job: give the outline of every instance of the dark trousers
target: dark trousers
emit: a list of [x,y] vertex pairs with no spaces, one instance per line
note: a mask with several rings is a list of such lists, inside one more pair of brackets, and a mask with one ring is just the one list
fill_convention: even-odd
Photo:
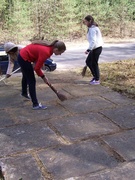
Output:
[[86,60],[86,64],[89,68],[92,74],[94,79],[97,81],[99,80],[100,76],[99,68],[98,63],[99,57],[102,51],[102,47],[99,47],[91,51],[88,55],[88,56]]
[[28,94],[27,91],[27,80],[23,74],[22,79],[22,84],[21,82],[22,86],[22,95],[27,95]]
[[33,106],[39,105],[38,104],[38,102],[36,94],[36,81],[33,68],[32,64],[29,62],[24,60],[20,55],[19,53],[18,58],[18,62],[21,68],[22,72],[24,78],[26,78],[29,89],[29,93],[32,100]]

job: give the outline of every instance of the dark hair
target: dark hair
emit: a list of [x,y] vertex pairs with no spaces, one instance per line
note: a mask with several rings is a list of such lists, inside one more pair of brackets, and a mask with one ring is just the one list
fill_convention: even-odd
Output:
[[84,19],[89,22],[90,22],[90,26],[88,27],[91,27],[93,25],[98,26],[98,25],[94,20],[94,19],[91,15],[87,15]]
[[54,40],[54,41],[50,43],[44,40],[36,40],[32,41],[32,44],[39,44],[45,46],[49,46],[47,47],[53,46],[53,47],[58,49],[60,51],[65,51],[66,50],[66,46],[64,42],[56,40]]
[[18,48],[19,47],[15,47],[9,51],[8,52],[8,53],[13,52],[13,53],[17,52]]

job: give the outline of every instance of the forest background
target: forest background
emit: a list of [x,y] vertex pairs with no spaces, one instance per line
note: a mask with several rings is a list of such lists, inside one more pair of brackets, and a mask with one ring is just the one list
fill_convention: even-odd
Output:
[[24,41],[27,41],[35,39],[41,39],[43,38],[50,41],[56,39],[60,39],[66,41],[80,40],[86,38],[87,28],[83,25],[82,21],[85,16],[89,14],[93,16],[96,22],[98,23],[104,37],[123,38],[127,37],[131,38],[135,38],[135,0],[0,0],[0,42],[12,41],[16,43],[20,43]]

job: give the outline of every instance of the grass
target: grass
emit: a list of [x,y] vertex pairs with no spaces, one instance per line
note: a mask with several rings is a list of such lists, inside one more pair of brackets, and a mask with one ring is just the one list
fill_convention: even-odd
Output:
[[[135,99],[135,59],[130,59],[128,60],[124,60],[115,62],[107,63],[103,63],[99,64],[100,69],[101,81],[101,85],[106,86],[129,97]],[[90,72],[87,70],[86,76],[90,76]]]
[[127,96],[135,99],[135,59],[131,59],[129,60],[125,60],[109,63],[104,63],[100,64],[101,79],[101,83],[103,86],[107,86],[116,91],[124,94],[127,95]]

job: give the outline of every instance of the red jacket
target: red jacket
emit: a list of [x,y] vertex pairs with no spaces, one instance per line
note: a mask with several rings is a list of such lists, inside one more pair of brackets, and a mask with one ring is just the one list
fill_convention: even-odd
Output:
[[20,50],[20,54],[22,58],[26,61],[30,62],[34,62],[35,64],[35,65],[34,69],[38,76],[42,77],[44,75],[42,71],[41,70],[42,67],[44,63],[53,53],[53,47],[49,47],[37,44],[31,44],[29,45],[28,45],[22,49]]

